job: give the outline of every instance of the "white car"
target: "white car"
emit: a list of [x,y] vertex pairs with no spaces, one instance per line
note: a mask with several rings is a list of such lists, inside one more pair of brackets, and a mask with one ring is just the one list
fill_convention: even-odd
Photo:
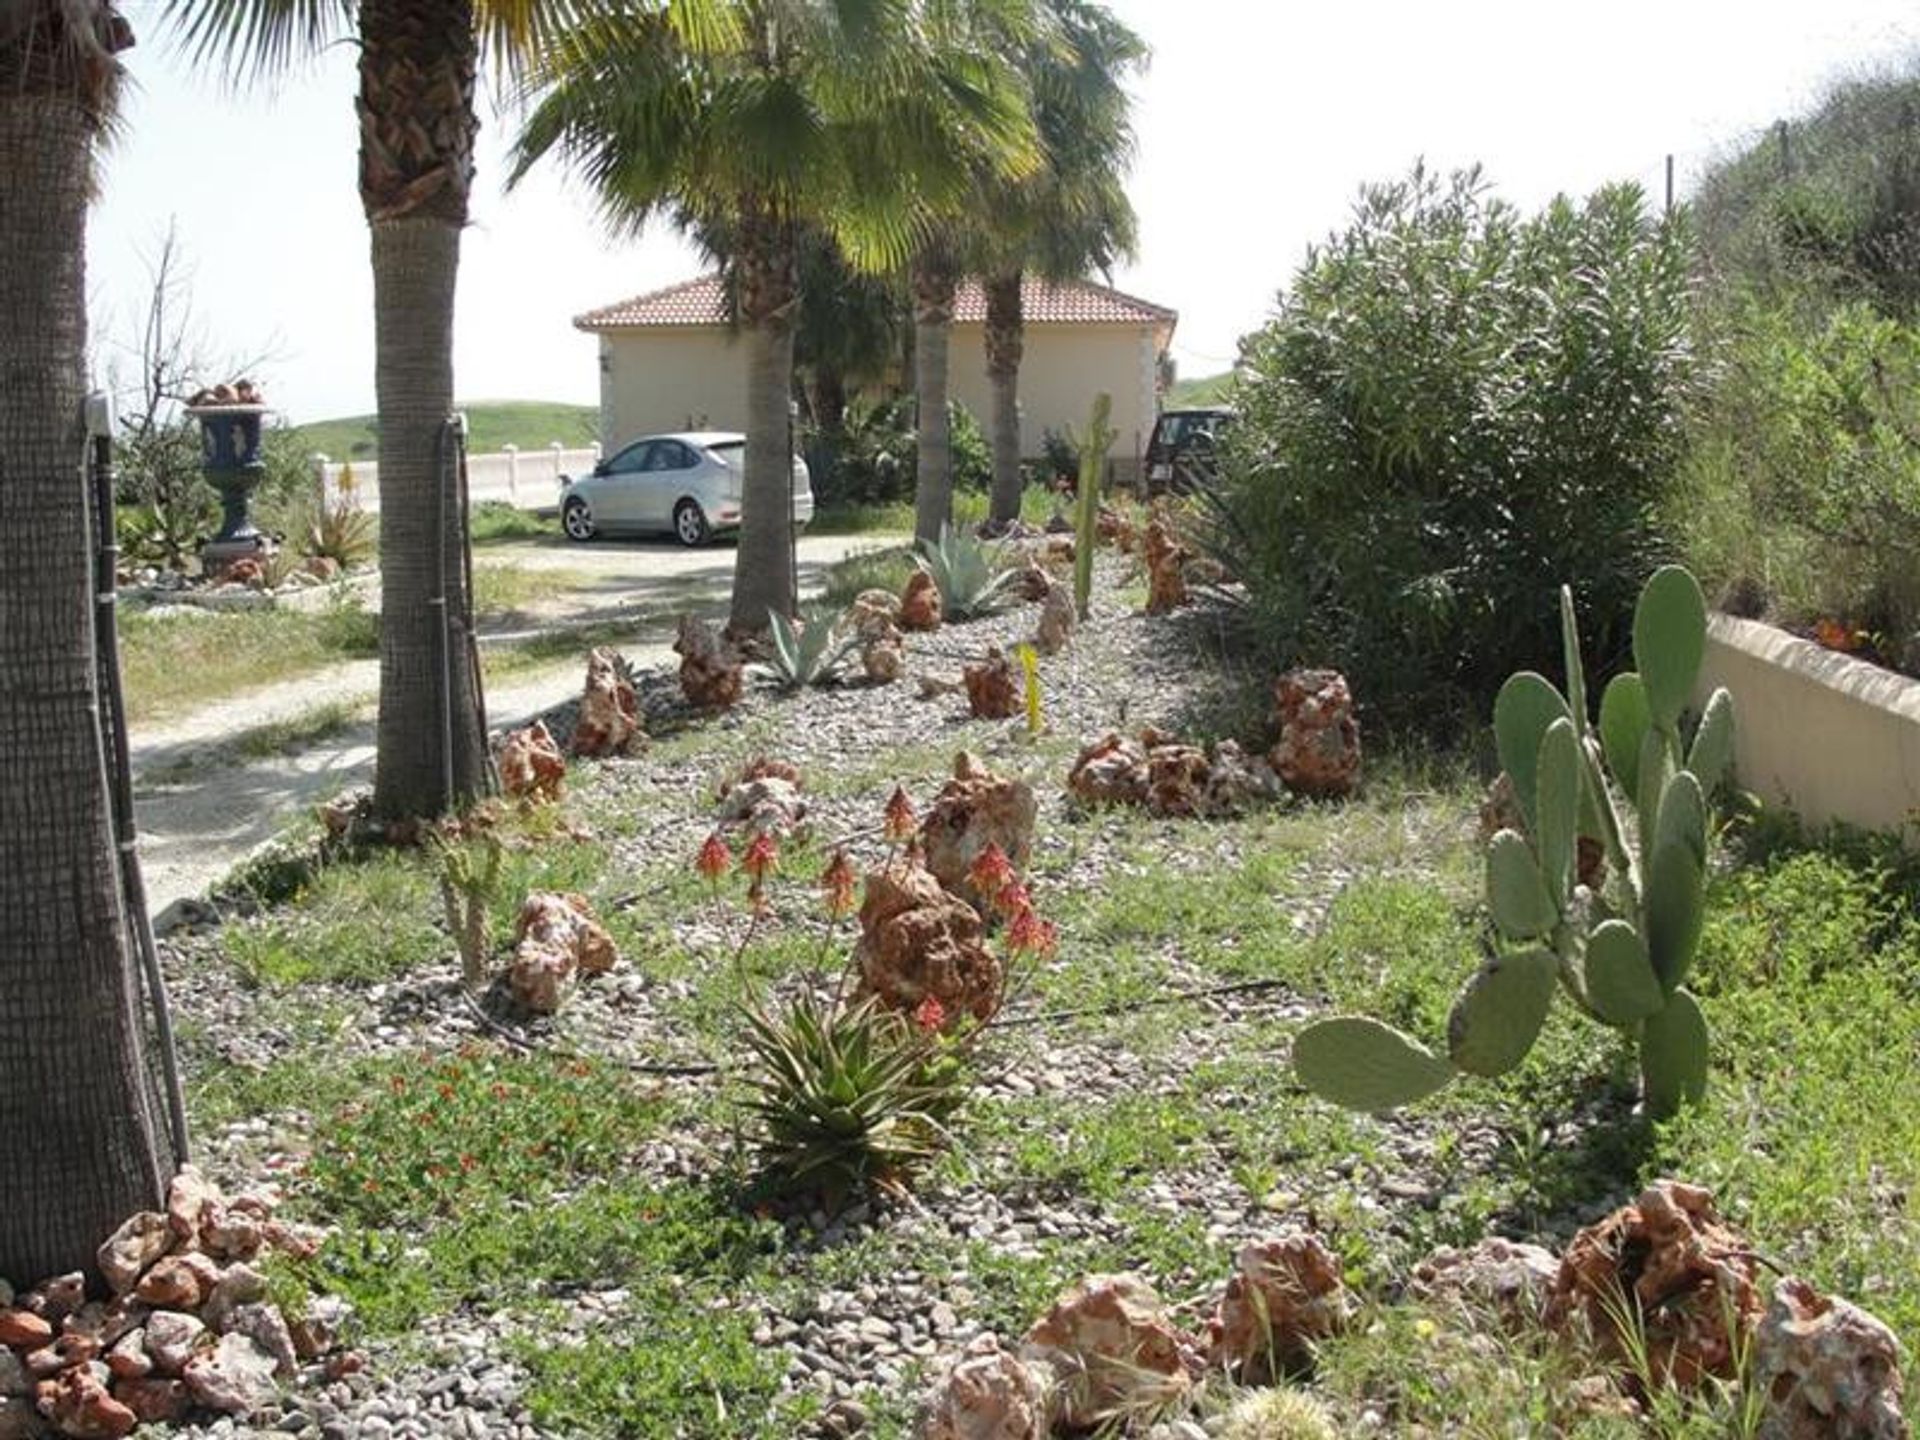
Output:
[[[560,500],[560,520],[566,536],[581,543],[601,534],[667,533],[689,547],[705,544],[717,533],[740,526],[746,438],[740,433],[703,431],[645,436],[597,463],[591,475],[576,479],[564,477]],[[802,528],[813,516],[814,500],[806,461],[796,455],[793,460],[793,523]]]

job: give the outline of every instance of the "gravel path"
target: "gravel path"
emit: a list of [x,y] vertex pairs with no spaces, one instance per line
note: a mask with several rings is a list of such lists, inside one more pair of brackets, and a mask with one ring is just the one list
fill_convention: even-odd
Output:
[[[374,751],[371,713],[378,692],[379,662],[366,659],[230,698],[169,722],[138,727],[130,738],[140,847],[150,913],[158,915],[177,901],[201,895],[231,869],[331,795],[370,778]],[[693,550],[662,544],[601,542],[584,546],[540,539],[486,546],[475,563],[561,571],[594,576],[592,585],[554,595],[534,617],[514,617],[481,640],[483,645],[527,640],[563,625],[605,620],[634,623],[634,636],[622,646],[636,665],[653,665],[668,656],[674,617],[686,609],[710,615],[724,606],[731,584],[735,553],[729,545]],[[519,724],[578,693],[579,662],[570,661],[515,675],[488,693],[489,720],[497,727]],[[363,707],[369,718],[288,754],[239,759],[230,752],[234,738],[265,726],[297,722],[325,706]],[[902,543],[904,536],[803,537],[799,553],[802,593],[817,593],[827,567],[853,552]]]

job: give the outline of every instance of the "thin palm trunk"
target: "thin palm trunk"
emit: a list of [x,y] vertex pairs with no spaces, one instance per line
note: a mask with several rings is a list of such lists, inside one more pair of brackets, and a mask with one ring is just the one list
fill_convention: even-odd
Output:
[[478,684],[464,627],[467,599],[460,557],[465,539],[463,519],[449,483],[455,457],[447,424],[454,405],[452,358],[454,305],[461,229],[466,222],[476,119],[473,108],[476,57],[471,0],[361,0],[360,22],[361,191],[371,230],[381,491],[380,532],[382,566],[381,677],[374,804],[377,814],[390,818],[435,816],[483,792],[486,779]]
[[931,544],[952,520],[953,490],[949,402],[949,340],[958,279],[953,266],[938,254],[922,257],[915,266],[915,370],[917,442],[915,532],[918,543]]
[[991,277],[986,286],[987,311],[985,329],[986,368],[991,390],[991,444],[993,468],[989,520],[996,528],[1010,524],[1020,516],[1023,484],[1021,473],[1021,432],[1018,393],[1018,376],[1023,354],[1022,272],[1016,271]]
[[742,518],[728,628],[737,634],[757,634],[769,628],[769,611],[791,614],[795,600],[792,464],[790,422],[794,346],[795,254],[790,227],[747,206],[736,262],[739,285],[739,310],[747,362],[747,418],[742,495]]
[[119,895],[92,637],[87,510],[84,482],[85,230],[95,121],[79,98],[82,83],[61,64],[30,66],[24,76],[0,53],[0,196],[11,197],[0,209],[0,405],[0,749],[12,771],[0,794],[0,1166],[7,1199],[0,1206],[0,1273],[22,1284],[75,1269],[92,1271],[98,1244],[131,1212],[154,1207],[170,1168],[149,1088],[139,984]]

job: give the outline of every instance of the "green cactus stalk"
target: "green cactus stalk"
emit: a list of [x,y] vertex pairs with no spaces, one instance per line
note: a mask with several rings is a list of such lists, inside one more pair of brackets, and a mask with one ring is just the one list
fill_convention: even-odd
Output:
[[[1661,1118],[1702,1097],[1707,1082],[1710,1042],[1705,1017],[1684,983],[1696,956],[1703,922],[1710,794],[1725,777],[1733,753],[1734,709],[1726,689],[1714,691],[1689,742],[1680,727],[1705,651],[1706,611],[1699,585],[1684,568],[1669,566],[1652,576],[1639,597],[1633,625],[1635,670],[1615,676],[1601,697],[1597,726],[1591,721],[1570,589],[1561,592],[1567,694],[1533,671],[1512,675],[1495,700],[1494,725],[1499,761],[1512,784],[1523,824],[1496,833],[1487,853],[1487,898],[1497,937],[1494,952],[1455,1003],[1444,1058],[1390,1027],[1360,1017],[1337,1017],[1305,1027],[1294,1043],[1294,1070],[1308,1089],[1348,1108],[1387,1110],[1431,1095],[1458,1073],[1497,1077],[1521,1063],[1538,1037],[1557,989],[1594,1020],[1622,1031],[1637,1046],[1647,1112]],[[1583,853],[1605,855],[1604,874],[1584,878]]]
[[1078,451],[1080,464],[1076,502],[1076,536],[1074,590],[1077,617],[1082,623],[1089,619],[1093,555],[1095,550],[1099,487],[1107,456],[1116,434],[1110,424],[1111,396],[1102,391],[1097,396],[1085,431],[1077,435],[1069,433],[1069,439]]

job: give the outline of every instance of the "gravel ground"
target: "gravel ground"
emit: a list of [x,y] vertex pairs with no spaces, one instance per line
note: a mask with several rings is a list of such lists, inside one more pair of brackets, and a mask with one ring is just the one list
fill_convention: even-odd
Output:
[[[620,821],[613,873],[686,862],[713,824],[713,790],[727,769],[762,751],[799,764],[809,780],[811,828],[822,840],[849,837],[857,860],[878,859],[877,812],[897,772],[923,808],[953,750],[974,749],[996,769],[1019,768],[1040,782],[1036,902],[1046,911],[1050,871],[1071,851],[1074,886],[1094,884],[1117,863],[1118,819],[1069,815],[1061,784],[1073,742],[1152,721],[1187,731],[1207,709],[1218,674],[1194,663],[1200,621],[1132,614],[1117,593],[1128,573],[1102,556],[1095,622],[1043,670],[1051,746],[1037,752],[1023,724],[968,721],[964,697],[916,698],[920,674],[954,675],[990,643],[1008,646],[1030,633],[1036,606],[910,639],[908,678],[889,688],[854,685],[784,697],[758,685],[735,710],[711,719],[688,715],[668,669],[639,677],[651,733],[670,738],[695,726],[709,742],[695,762],[649,755],[575,768],[575,810]],[[1095,1200],[971,1181],[900,1204],[790,1220],[791,1243],[825,1249],[857,1242],[877,1228],[905,1227],[952,1259],[937,1275],[906,1267],[846,1289],[827,1288],[752,1318],[754,1340],[786,1351],[788,1387],[816,1389],[830,1401],[820,1434],[861,1430],[875,1395],[896,1396],[980,1328],[975,1278],[959,1257],[975,1241],[1017,1260],[1052,1240],[1121,1241],[1122,1222]],[[260,1429],[220,1422],[191,1434],[349,1437],[535,1437],[520,1398],[526,1376],[500,1357],[524,1320],[512,1311],[461,1311],[432,1321],[404,1347],[373,1346],[368,1370],[331,1385],[301,1389]],[[1007,1061],[988,1084],[1005,1095],[1075,1103],[1163,1091],[1220,1050],[1254,1044],[1264,1027],[1312,1008],[1298,997],[1269,993],[1218,999],[1138,1056],[1099,1033],[1038,1026],[1000,1031]],[[339,1058],[451,1050],[488,1029],[462,996],[452,959],[393,983],[368,987],[302,987],[298,1004],[336,1010]],[[532,1040],[642,1062],[694,1058],[667,1016],[695,982],[652,977],[628,966],[582,985],[558,1019],[524,1026]],[[165,948],[177,1009],[217,1037],[226,1059],[258,1065],[299,1048],[298,1015],[278,1015],[278,1000],[238,988],[208,957],[209,936],[179,935]],[[1201,1217],[1220,1252],[1270,1231],[1286,1214],[1253,1202],[1228,1174],[1167,1173],[1145,1190],[1144,1203],[1171,1216]],[[202,1162],[219,1180],[239,1184],[274,1172],[301,1151],[307,1117],[294,1113],[250,1118],[202,1139]],[[1387,1131],[1386,1204],[1432,1207],[1442,1200],[1429,1158],[1434,1137],[1410,1122]],[[681,1133],[649,1143],[635,1164],[664,1180],[708,1174],[726,1135]],[[728,954],[745,920],[710,906],[654,924],[697,953]],[[626,1293],[614,1289],[573,1296],[552,1344],[620,1325]],[[1349,873],[1320,865],[1292,920],[1303,933],[1317,928]],[[1216,1276],[1161,1276],[1170,1299],[1197,1305]],[[1496,1144],[1491,1132],[1452,1136],[1457,1154],[1483,1164]],[[1209,979],[1170,956],[1173,983],[1196,986]],[[712,1080],[664,1078],[660,1084],[701,1086]]]

